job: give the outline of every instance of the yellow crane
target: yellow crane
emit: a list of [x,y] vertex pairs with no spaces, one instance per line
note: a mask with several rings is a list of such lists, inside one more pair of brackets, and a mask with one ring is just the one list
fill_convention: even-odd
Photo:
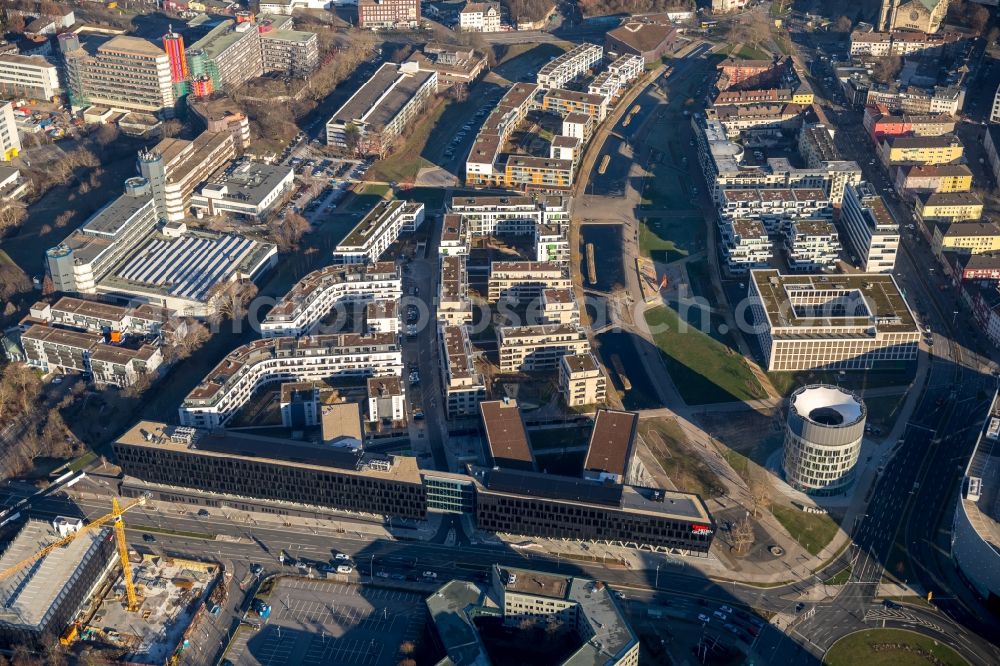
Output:
[[133,611],[137,610],[138,603],[129,563],[122,516],[126,511],[146,503],[146,497],[142,496],[133,502],[122,507],[117,498],[113,498],[112,511],[90,522],[74,532],[50,544],[8,568],[0,571],[0,581],[12,576],[20,570],[44,557],[54,550],[70,543],[80,535],[101,527],[112,521],[126,589],[128,610]]

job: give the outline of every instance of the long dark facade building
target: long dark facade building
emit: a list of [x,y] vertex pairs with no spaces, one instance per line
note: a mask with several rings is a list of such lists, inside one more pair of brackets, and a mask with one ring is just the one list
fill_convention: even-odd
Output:
[[113,446],[116,458],[126,474],[153,483],[236,496],[244,496],[325,507],[354,512],[417,519],[426,518],[426,496],[415,458],[370,454],[313,443],[278,439],[228,431],[221,434],[149,422],[140,422],[116,441]]
[[478,528],[495,532],[552,538],[608,542],[639,548],[666,549],[692,553],[708,553],[716,526],[703,501],[696,495],[531,472],[498,469],[470,468],[475,484],[475,517]]

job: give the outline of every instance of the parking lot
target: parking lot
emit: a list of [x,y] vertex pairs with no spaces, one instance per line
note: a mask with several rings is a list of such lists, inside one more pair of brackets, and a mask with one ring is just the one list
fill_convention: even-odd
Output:
[[319,580],[284,578],[278,581],[267,600],[273,610],[267,620],[251,615],[247,619],[260,629],[246,627],[240,630],[225,658],[235,665],[254,665],[301,664],[305,666],[333,665],[388,666],[400,662],[399,646],[406,641],[415,642],[422,630],[424,621],[423,598],[410,592]]

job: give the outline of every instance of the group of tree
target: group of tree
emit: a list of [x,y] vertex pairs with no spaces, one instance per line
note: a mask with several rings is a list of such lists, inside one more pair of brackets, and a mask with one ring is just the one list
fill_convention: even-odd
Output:
[[188,317],[186,318],[177,318],[169,322],[164,334],[164,350],[165,360],[169,362],[182,360],[188,358],[208,340],[211,334],[207,327],[196,319]]
[[872,79],[880,83],[890,83],[896,80],[903,67],[903,57],[896,55],[879,58],[874,62],[872,69]]
[[214,325],[224,320],[238,321],[243,319],[247,312],[247,305],[256,297],[258,290],[255,284],[251,280],[224,281],[216,285],[210,290],[208,298],[208,306],[209,310],[208,321]]
[[577,0],[577,5],[585,17],[618,14],[633,14],[656,13],[683,10],[694,10],[696,3],[692,0]]
[[277,215],[271,216],[268,220],[267,225],[270,239],[274,242],[280,253],[286,253],[298,249],[301,238],[311,229],[310,224],[303,216],[289,210],[283,218]]
[[948,19],[963,24],[979,35],[983,35],[990,20],[990,13],[988,9],[981,4],[965,0],[951,0],[948,9]]
[[747,12],[735,18],[728,29],[727,42],[732,45],[743,44],[757,47],[769,39],[771,35],[771,20],[765,12]]
[[511,20],[515,24],[522,22],[533,22],[538,21],[544,18],[552,11],[555,6],[554,0],[501,0],[501,4],[506,8]]

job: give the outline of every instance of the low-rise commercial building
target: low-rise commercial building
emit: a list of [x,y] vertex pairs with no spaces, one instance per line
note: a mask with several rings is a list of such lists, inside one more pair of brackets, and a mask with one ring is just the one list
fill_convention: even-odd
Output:
[[559,386],[567,406],[573,408],[584,407],[590,405],[602,405],[606,400],[606,392],[607,380],[596,358],[591,352],[581,354],[569,354],[561,357],[559,367]]
[[634,55],[643,59],[643,63],[652,63],[659,60],[673,49],[679,34],[669,20],[652,20],[641,17],[633,17],[626,20],[618,27],[607,32],[605,36],[605,51],[621,55]]
[[190,204],[197,214],[206,214],[210,216],[225,214],[237,215],[250,220],[261,222],[275,209],[294,188],[294,171],[291,167],[251,162],[246,162],[237,166],[220,169],[192,194]]
[[490,2],[467,2],[459,13],[459,26],[462,32],[477,32],[492,33],[501,31],[501,12],[498,4]]
[[903,295],[891,274],[809,275],[793,276],[780,274],[775,270],[756,270],[751,272],[749,291],[751,310],[768,371],[795,371],[821,368],[851,370],[859,370],[916,361],[921,332]]
[[294,379],[308,381],[319,381],[332,376],[350,376],[366,378],[372,376],[399,376],[403,367],[401,350],[396,334],[335,334],[297,338],[285,337],[265,338],[239,347],[231,352],[188,394],[179,410],[179,418],[182,425],[203,428],[211,428],[223,425],[242,408],[254,391],[268,384]]
[[561,357],[570,354],[577,355],[590,352],[591,348],[585,332],[579,326],[563,325],[532,325],[528,326],[508,326],[500,327],[497,332],[501,373],[510,373],[555,370],[559,365]]
[[457,85],[468,86],[475,82],[488,66],[487,57],[471,48],[442,44],[431,43],[423,46],[421,51],[415,51],[408,60],[416,64],[420,71],[437,73],[437,92],[443,92]]
[[441,345],[441,376],[445,394],[446,415],[450,419],[474,416],[479,413],[479,403],[487,398],[484,376],[476,370],[473,352],[466,327],[459,325],[442,325],[439,330],[439,337]]
[[601,46],[588,43],[584,43],[575,46],[547,63],[539,70],[536,80],[539,86],[549,89],[564,88],[567,83],[585,74],[602,61],[604,53]]
[[555,262],[521,261],[498,261],[491,264],[488,286],[488,299],[493,303],[503,298],[516,300],[539,297],[544,289],[570,289],[572,284],[565,266]]
[[335,112],[326,125],[326,144],[354,153],[370,155],[383,155],[400,135],[406,126],[418,116],[438,89],[437,73],[433,71],[422,71],[416,63],[408,62],[400,65],[385,63]]
[[839,221],[841,230],[862,270],[867,273],[890,273],[894,268],[899,247],[900,237],[899,226],[882,198],[871,183],[865,182],[847,188]]
[[386,250],[404,233],[413,233],[424,221],[424,207],[423,203],[395,200],[378,202],[336,246],[332,254],[334,263],[375,263]]
[[334,308],[353,303],[366,303],[374,301],[397,301],[402,295],[402,285],[399,270],[393,262],[377,262],[372,264],[361,264],[328,266],[309,273],[293,286],[269,311],[261,325],[261,336],[266,337],[292,336],[296,337],[310,333]]

